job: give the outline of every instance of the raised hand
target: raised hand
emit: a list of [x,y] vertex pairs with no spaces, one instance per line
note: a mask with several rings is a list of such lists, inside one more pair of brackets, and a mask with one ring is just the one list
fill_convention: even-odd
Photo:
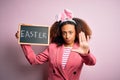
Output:
[[89,47],[88,40],[89,42],[89,37],[88,35],[86,39],[85,34],[84,32],[80,32],[79,35],[79,48],[77,49],[73,49],[71,50],[79,53],[83,55],[85,55],[89,53]]

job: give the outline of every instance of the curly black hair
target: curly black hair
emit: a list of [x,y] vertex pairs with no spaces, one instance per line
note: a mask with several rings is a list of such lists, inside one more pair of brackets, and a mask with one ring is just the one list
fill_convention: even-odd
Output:
[[60,46],[65,43],[64,42],[62,35],[61,27],[67,24],[70,24],[75,26],[76,35],[75,42],[78,43],[79,43],[79,34],[81,31],[84,32],[86,37],[89,36],[89,38],[91,38],[92,32],[90,28],[84,20],[77,18],[75,18],[71,19],[75,21],[75,23],[71,21],[67,20],[69,21],[61,22],[62,21],[57,22],[59,21],[54,22],[52,26],[51,25],[50,34],[50,43],[56,43],[58,47],[59,46]]

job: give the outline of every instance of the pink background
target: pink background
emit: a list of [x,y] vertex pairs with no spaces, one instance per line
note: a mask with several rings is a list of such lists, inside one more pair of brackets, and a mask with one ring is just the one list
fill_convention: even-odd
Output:
[[[41,25],[46,25],[51,26],[51,25],[55,20],[55,15],[59,13],[64,9],[67,8],[73,11],[74,12],[74,16],[77,17],[84,19],[88,24],[91,28],[93,32],[93,35],[91,40],[90,43],[92,53],[96,56],[97,60],[97,64],[94,66],[90,67],[85,65],[82,71],[81,78],[79,79],[84,80],[120,80],[120,61],[119,63],[120,55],[120,4],[120,0],[0,0],[0,52],[0,80],[46,80],[47,76],[47,65],[48,64],[31,66],[26,59],[20,47],[17,43],[17,41],[14,35],[18,29],[18,27],[19,23],[23,23]],[[36,53],[40,52],[43,48],[39,46],[33,46],[33,50],[34,49]]]

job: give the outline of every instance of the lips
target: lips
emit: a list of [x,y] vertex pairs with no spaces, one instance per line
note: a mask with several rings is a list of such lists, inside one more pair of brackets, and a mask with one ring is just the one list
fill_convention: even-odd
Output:
[[65,40],[66,42],[70,42],[72,40]]

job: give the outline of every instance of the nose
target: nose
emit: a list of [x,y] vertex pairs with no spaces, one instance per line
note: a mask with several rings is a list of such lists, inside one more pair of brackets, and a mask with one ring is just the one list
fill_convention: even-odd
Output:
[[69,39],[70,36],[67,32],[66,37],[66,39]]

